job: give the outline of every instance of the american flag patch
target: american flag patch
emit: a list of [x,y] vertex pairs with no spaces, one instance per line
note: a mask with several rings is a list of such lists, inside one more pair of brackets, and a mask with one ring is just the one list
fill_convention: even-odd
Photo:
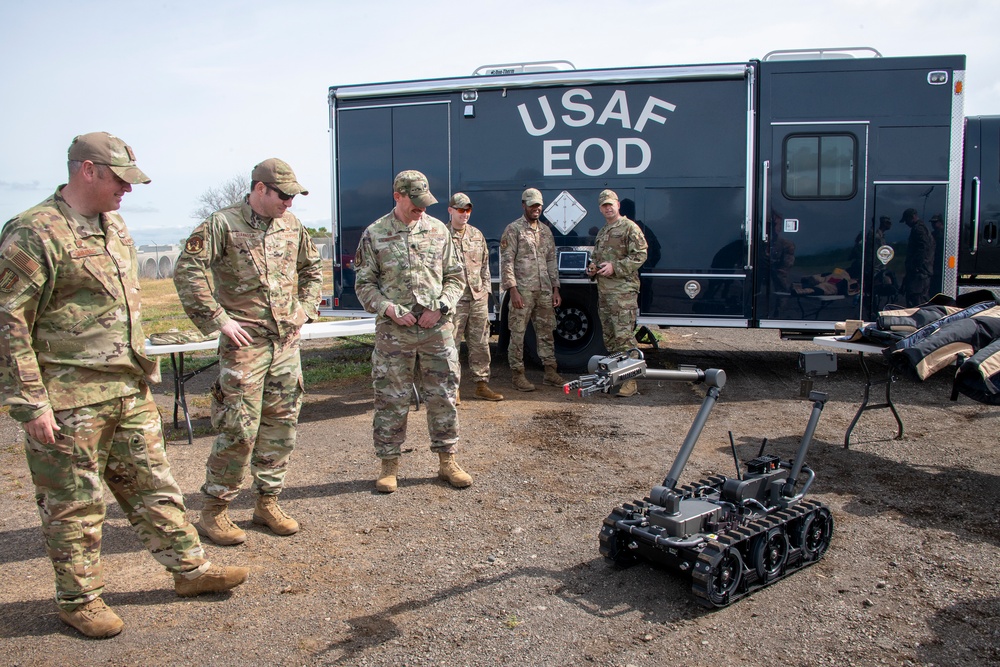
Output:
[[38,271],[40,267],[39,263],[33,259],[21,249],[11,245],[4,254],[9,261],[29,275],[31,275]]

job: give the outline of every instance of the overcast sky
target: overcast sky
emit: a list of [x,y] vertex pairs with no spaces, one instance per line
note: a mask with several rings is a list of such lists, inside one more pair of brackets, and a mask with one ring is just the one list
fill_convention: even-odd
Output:
[[[326,95],[331,85],[467,75],[483,64],[565,59],[582,68],[745,61],[776,49],[870,45],[886,56],[967,54],[966,115],[1000,114],[1000,2],[964,0],[854,0],[738,2],[564,0],[449,2],[443,0],[344,2],[337,0],[234,1],[230,0],[121,2],[94,0],[40,0],[36,2],[2,2],[0,12],[0,221],[45,199],[65,178],[66,149],[75,134],[106,129],[131,144],[152,184],[133,188],[121,210],[137,242],[177,242],[197,223],[190,217],[200,194],[273,155],[288,161],[311,195],[297,198],[293,210],[309,227],[330,225],[330,144]],[[386,211],[392,206],[387,182]]]

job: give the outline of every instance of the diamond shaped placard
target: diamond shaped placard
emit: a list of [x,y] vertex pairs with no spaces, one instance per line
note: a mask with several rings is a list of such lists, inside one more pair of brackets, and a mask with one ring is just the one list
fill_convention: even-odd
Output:
[[544,209],[545,215],[550,223],[564,235],[568,234],[587,214],[586,210],[568,191],[563,191]]

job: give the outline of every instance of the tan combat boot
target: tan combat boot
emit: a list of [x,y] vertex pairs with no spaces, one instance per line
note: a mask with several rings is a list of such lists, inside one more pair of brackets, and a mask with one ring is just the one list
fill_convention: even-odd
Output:
[[524,374],[523,370],[515,370],[512,374],[512,384],[516,390],[524,392],[530,392],[536,390],[535,386],[528,381]]
[[467,473],[461,469],[455,460],[454,454],[449,453],[439,452],[440,465],[439,472],[439,478],[448,481],[449,484],[457,488],[464,488],[472,485],[473,481],[472,477]]
[[376,490],[382,493],[391,493],[397,491],[397,479],[399,458],[386,458],[381,460],[381,472],[375,484]]
[[60,609],[58,616],[61,621],[88,637],[98,639],[108,638],[117,635],[122,631],[124,624],[120,617],[114,612],[98,597],[70,611]]
[[461,404],[460,391],[457,387],[456,390],[456,406]]
[[215,544],[225,546],[240,544],[246,540],[246,533],[232,522],[228,515],[228,502],[211,496],[205,496],[205,500],[199,521],[195,523],[197,532]]
[[543,384],[548,385],[562,387],[566,384],[566,380],[559,375],[555,365],[545,365],[545,373],[543,379]]
[[487,381],[478,381],[475,396],[482,399],[492,401],[501,401],[504,399],[503,395],[495,392],[489,387]]
[[277,496],[272,494],[268,495],[263,495],[258,496],[252,520],[254,524],[267,526],[276,535],[285,536],[297,533],[300,528],[298,522],[287,514],[277,503]]
[[192,579],[187,578],[182,574],[174,574],[175,591],[178,596],[189,597],[207,593],[215,593],[227,591],[245,582],[250,569],[244,567],[224,566],[218,566],[212,565],[202,574]]
[[629,379],[622,384],[617,395],[621,397],[627,397],[632,396],[638,393],[637,382],[633,379]]

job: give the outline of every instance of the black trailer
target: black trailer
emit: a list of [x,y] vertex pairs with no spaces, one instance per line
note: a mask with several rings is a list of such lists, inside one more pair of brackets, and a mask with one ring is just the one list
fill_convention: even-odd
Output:
[[[471,77],[332,87],[329,94],[333,155],[334,292],[329,313],[364,315],[354,291],[353,258],[362,229],[392,208],[391,183],[394,173],[409,168],[423,170],[439,200],[427,213],[447,222],[446,197],[461,190],[475,202],[472,221],[490,242],[494,281],[499,281],[498,246],[504,226],[521,215],[520,194],[525,187],[540,188],[545,198],[543,218],[551,227],[560,251],[590,249],[603,220],[597,205],[598,192],[610,187],[621,197],[622,213],[640,224],[649,242],[649,256],[641,271],[639,325],[755,327],[812,335],[832,330],[836,321],[871,318],[887,305],[958,292],[960,265],[966,282],[984,285],[998,269],[995,209],[980,204],[980,232],[962,226],[962,218],[965,56],[828,58],[841,53],[779,54],[740,63],[591,70],[530,71],[533,67],[498,67]],[[578,367],[603,350],[594,285],[578,269],[561,272],[563,303],[555,336],[561,364]],[[503,342],[506,327],[506,295],[495,292],[493,315]],[[984,135],[993,126],[992,144],[983,150],[997,169],[997,124],[973,119]],[[996,173],[981,180],[975,191],[982,200],[991,186],[996,204]],[[978,251],[966,250],[975,239]]]

